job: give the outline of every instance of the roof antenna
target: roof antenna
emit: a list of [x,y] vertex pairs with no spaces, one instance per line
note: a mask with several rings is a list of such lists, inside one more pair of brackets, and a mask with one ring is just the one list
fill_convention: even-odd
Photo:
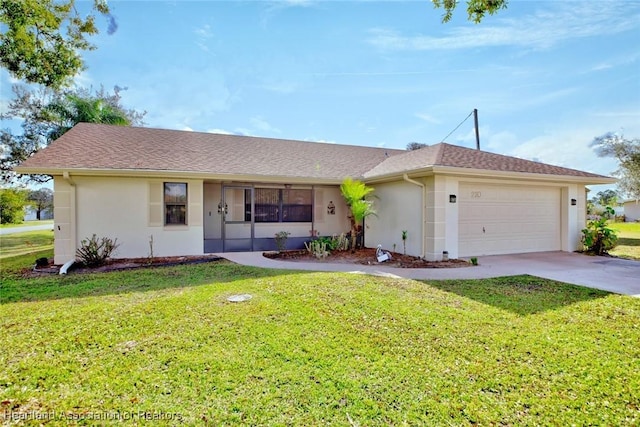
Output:
[[476,149],[480,151],[480,139],[479,134],[478,115],[478,111],[479,110],[475,109],[473,110],[474,118],[475,129],[476,143]]

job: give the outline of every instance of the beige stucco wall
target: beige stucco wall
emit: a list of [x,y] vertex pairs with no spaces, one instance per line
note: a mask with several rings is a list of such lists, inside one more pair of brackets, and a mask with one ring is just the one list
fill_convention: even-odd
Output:
[[76,244],[75,219],[76,215],[75,196],[75,188],[72,183],[62,177],[54,177],[54,262],[57,264],[62,264],[75,258]]
[[[553,182],[541,182],[537,183],[508,179],[475,178],[438,175],[414,180],[424,185],[423,191],[418,185],[401,180],[395,182],[372,185],[376,190],[375,194],[380,198],[376,202],[378,216],[367,218],[366,246],[371,247],[381,244],[386,248],[392,249],[395,242],[397,250],[402,249],[401,230],[408,230],[407,253],[433,261],[442,260],[444,251],[448,252],[449,258],[459,258],[459,215],[460,203],[450,203],[449,195],[459,196],[461,183],[475,182],[485,184],[510,185],[526,186],[530,185],[557,188],[561,196],[559,217],[561,250],[570,252],[580,249],[580,231],[585,225],[585,187],[581,184]],[[571,205],[571,199],[576,199],[576,205]],[[424,203],[424,219],[422,213]]]
[[[346,233],[350,231],[349,211],[341,194],[339,187],[335,186],[314,186],[314,204],[315,208],[314,213],[314,227],[318,234],[322,236],[330,236],[336,234]],[[329,214],[328,207],[331,201],[335,207],[334,214]]]
[[629,222],[638,221],[640,220],[640,201],[628,201],[624,203],[624,209],[625,221]]
[[422,194],[423,188],[415,184],[403,181],[394,182],[371,185],[374,189],[374,204],[377,215],[368,217],[365,221],[365,247],[376,247],[380,244],[384,249],[393,250],[395,244],[396,252],[403,253],[402,231],[407,230],[406,251],[407,255],[422,256]]
[[[161,223],[165,212],[162,202],[163,181],[138,178],[111,178],[72,176],[71,181],[73,185],[61,178],[56,177],[54,185],[55,193],[55,227],[58,232],[56,236],[55,263],[63,263],[74,257],[76,248],[80,245],[81,240],[94,234],[117,239],[120,246],[114,256],[115,258],[142,257],[148,256],[150,252],[149,238],[153,235],[153,251],[155,256],[196,255],[203,253],[202,198],[202,180],[171,180],[171,182],[186,182],[188,186],[188,226],[165,226]],[[67,222],[67,216],[76,218],[75,227],[72,220]],[[74,235],[75,239],[65,240],[67,236]],[[70,208],[75,203],[75,209]]]

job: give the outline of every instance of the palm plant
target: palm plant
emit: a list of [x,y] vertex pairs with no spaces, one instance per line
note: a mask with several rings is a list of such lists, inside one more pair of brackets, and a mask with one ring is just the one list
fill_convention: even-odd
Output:
[[131,125],[132,121],[127,115],[126,111],[112,105],[104,99],[98,96],[94,97],[84,97],[74,94],[68,94],[50,104],[47,108],[49,114],[58,121],[59,126],[52,131],[49,136],[51,140],[57,139],[78,123],[98,123],[125,126]]
[[355,251],[358,226],[367,217],[371,215],[375,215],[375,211],[373,207],[373,202],[364,198],[375,190],[362,182],[348,177],[345,178],[340,187],[342,195],[351,212],[350,218],[351,226],[351,251]]

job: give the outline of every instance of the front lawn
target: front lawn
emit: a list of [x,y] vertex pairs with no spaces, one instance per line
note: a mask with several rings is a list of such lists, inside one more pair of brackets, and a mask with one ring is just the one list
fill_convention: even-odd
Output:
[[618,245],[609,253],[612,255],[624,258],[640,260],[640,223],[631,223],[629,222],[625,223],[618,222],[614,223],[610,223],[609,227],[615,230],[618,236]]
[[4,223],[0,224],[0,229],[5,228],[12,228],[25,227],[43,225],[49,225],[53,228],[54,221],[52,219],[50,220],[37,220],[25,221],[19,224],[8,223]]
[[[119,272],[24,279],[12,269],[3,269],[0,296],[0,417],[48,416],[51,425],[67,425],[69,419],[90,424],[142,423],[155,417],[160,424],[277,425],[637,425],[640,419],[640,299],[569,285],[528,276],[474,281],[423,282],[361,275],[264,270],[223,262]],[[227,296],[248,293],[254,297],[246,303],[227,303]],[[28,266],[33,260],[24,256],[13,263]]]
[[53,230],[42,230],[40,231],[35,231],[15,233],[0,236],[0,259],[3,264],[6,261],[11,262],[10,258],[20,255],[32,254],[43,251],[53,251],[54,235]]

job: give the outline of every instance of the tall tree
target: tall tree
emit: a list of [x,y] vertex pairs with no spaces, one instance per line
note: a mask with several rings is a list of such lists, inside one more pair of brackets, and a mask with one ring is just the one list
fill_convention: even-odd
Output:
[[608,206],[616,206],[618,201],[618,193],[614,190],[609,189],[607,190],[601,191],[596,194],[593,201],[603,207]]
[[[11,169],[62,135],[77,123],[85,122],[140,126],[144,124],[143,120],[145,113],[123,107],[120,102],[121,98],[120,94],[121,88],[116,87],[112,95],[102,88],[95,93],[86,89],[59,91],[43,89],[31,90],[17,84],[14,88],[15,98],[9,103],[7,112],[0,117],[4,119],[22,119],[22,135],[16,135],[6,129],[0,131],[0,148],[2,152],[0,160],[1,178],[9,182],[16,180],[17,176]],[[50,180],[49,176],[31,175],[26,180],[41,183]]]
[[[492,15],[501,9],[506,9],[509,0],[467,0],[467,7],[468,19],[476,23],[480,23],[484,17],[488,14]],[[445,23],[451,20],[454,11],[458,5],[458,0],[432,0],[432,2],[436,8],[443,8],[445,12],[442,19]]]
[[0,188],[0,223],[19,224],[23,222],[24,214],[24,208],[27,202],[27,190],[18,188]]
[[31,206],[36,212],[36,219],[41,221],[42,212],[46,210],[51,210],[53,207],[53,190],[44,187],[37,190],[31,190],[28,194],[27,198]]
[[354,252],[356,247],[358,228],[362,223],[365,218],[371,215],[375,215],[372,201],[366,199],[367,196],[375,190],[361,182],[348,177],[344,179],[340,187],[342,195],[346,203],[350,210],[351,214],[349,218],[351,223],[351,251]]
[[109,32],[114,32],[116,27],[114,19],[109,13],[109,8],[106,0],[94,0],[91,13],[83,17],[76,9],[76,0],[0,0],[0,21],[4,30],[0,36],[0,62],[13,76],[26,82],[39,84],[52,88],[58,88],[69,85],[72,78],[85,68],[79,51],[96,49],[86,38],[98,33],[95,21],[96,15],[103,14],[110,20]]
[[640,199],[640,139],[636,138],[632,139],[626,139],[623,135],[610,132],[595,138],[590,145],[595,149],[597,154],[602,157],[613,157],[617,159],[619,163],[619,169],[612,173],[619,178],[618,185],[619,191],[629,197],[636,199]]

